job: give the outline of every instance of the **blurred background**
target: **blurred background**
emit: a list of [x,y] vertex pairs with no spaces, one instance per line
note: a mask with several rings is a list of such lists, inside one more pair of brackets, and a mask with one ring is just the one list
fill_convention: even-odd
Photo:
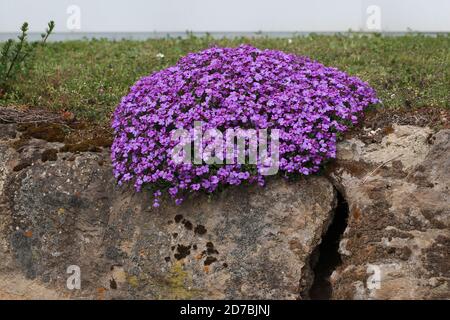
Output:
[[132,38],[146,38],[186,34],[187,31],[200,34],[208,32],[215,36],[253,35],[261,33],[277,36],[310,33],[328,33],[354,31],[397,33],[413,32],[438,33],[450,31],[450,0],[314,0],[152,0],[0,0],[0,40],[5,39],[16,33],[23,21],[29,21],[31,34],[42,32],[49,20],[54,20],[56,24],[55,33],[51,40],[77,39],[85,37]]

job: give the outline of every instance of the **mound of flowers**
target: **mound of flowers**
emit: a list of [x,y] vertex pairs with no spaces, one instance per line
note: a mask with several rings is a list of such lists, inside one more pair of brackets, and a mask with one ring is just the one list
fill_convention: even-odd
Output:
[[366,83],[335,68],[325,66],[308,58],[273,50],[261,50],[248,45],[242,45],[236,48],[223,48],[215,47],[182,57],[176,65],[142,78],[134,85],[115,110],[113,124],[115,135],[112,151],[114,174],[120,184],[132,181],[137,191],[145,187],[151,188],[155,194],[154,205],[158,207],[161,194],[166,191],[180,204],[188,193],[201,191],[212,192],[223,186],[250,183],[264,184],[264,175],[257,169],[264,164],[258,162],[253,165],[238,163],[207,164],[178,162],[171,155],[177,142],[172,136],[174,130],[181,129],[192,130],[196,122],[202,122],[201,132],[213,128],[223,131],[230,129],[255,129],[278,130],[279,134],[279,175],[299,174],[308,175],[317,172],[324,161],[335,156],[337,135],[357,123],[365,108],[378,102],[375,91]]

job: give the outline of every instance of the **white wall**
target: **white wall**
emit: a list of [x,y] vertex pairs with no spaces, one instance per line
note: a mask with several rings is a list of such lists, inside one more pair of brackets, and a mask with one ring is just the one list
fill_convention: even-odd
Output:
[[[367,24],[368,19],[379,18],[381,31],[394,32],[402,32],[410,30],[428,32],[450,32],[450,0],[238,0],[0,0],[0,32],[16,32],[23,21],[28,21],[32,31],[41,32],[51,18],[56,22],[56,32],[84,32],[88,33],[99,32],[183,32],[187,30],[198,32],[253,32],[257,31],[272,32],[308,32],[347,31],[351,29],[355,31],[366,31],[374,27],[373,20]],[[76,5],[80,10],[80,29],[69,29],[67,23],[69,16],[67,10],[70,5]],[[369,15],[366,11],[370,5],[376,5],[380,8],[379,16],[372,11]]]

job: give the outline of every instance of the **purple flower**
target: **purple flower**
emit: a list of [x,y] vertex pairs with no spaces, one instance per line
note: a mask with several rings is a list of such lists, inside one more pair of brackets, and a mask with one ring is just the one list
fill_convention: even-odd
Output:
[[215,185],[219,183],[220,180],[219,179],[217,176],[211,176],[210,178],[210,182]]
[[[176,164],[170,156],[175,143],[171,139],[172,129],[179,128],[191,130],[197,120],[206,124],[202,130],[217,128],[224,132],[228,128],[278,129],[280,133],[279,160],[279,173],[283,175],[296,174],[310,175],[317,172],[325,160],[335,157],[337,136],[359,121],[365,108],[378,102],[375,91],[366,83],[335,68],[327,67],[308,58],[273,50],[261,50],[248,45],[242,45],[236,48],[224,48],[214,47],[182,57],[175,66],[159,71],[138,80],[116,108],[112,123],[115,134],[111,155],[115,176],[120,184],[132,181],[137,191],[145,187],[153,188],[155,199],[154,205],[159,207],[159,198],[165,191],[180,204],[183,200],[183,195],[191,191],[213,192],[219,185],[239,185],[244,181],[264,185],[265,181],[259,170],[249,170],[247,166],[232,164],[223,164],[213,168],[203,164]],[[255,165],[259,169],[268,164],[263,161]]]
[[175,197],[178,192],[178,188],[176,187],[173,187],[169,188],[169,194],[173,197]]

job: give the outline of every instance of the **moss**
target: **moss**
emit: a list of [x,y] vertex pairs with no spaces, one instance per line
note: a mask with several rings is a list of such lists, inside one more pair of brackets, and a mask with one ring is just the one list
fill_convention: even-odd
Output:
[[83,130],[88,128],[86,127],[88,127],[86,122],[81,121],[78,121],[70,123],[70,127],[73,129],[78,130]]
[[89,141],[91,140],[87,140],[82,142],[71,144],[65,144],[60,150],[60,152],[70,152],[74,153],[89,152],[100,152],[101,150],[100,148],[94,145]]
[[64,142],[66,135],[66,133],[62,125],[58,124],[41,123],[37,124],[33,123],[25,123],[23,124],[18,124],[17,130],[22,133],[19,139],[13,142],[11,146],[16,150],[20,152],[21,148],[28,144],[31,138],[39,139],[44,140],[50,142]]
[[108,137],[105,133],[105,136],[102,136],[96,137],[90,140],[92,144],[93,144],[99,147],[107,148],[111,147],[112,143],[112,139],[109,135]]
[[41,160],[44,162],[49,161],[56,161],[57,159],[57,152],[59,152],[55,149],[48,149],[44,151],[41,156]]
[[64,128],[61,124],[45,123],[38,124],[32,123],[18,125],[18,130],[22,132],[23,138],[32,138],[44,140],[50,142],[64,142],[66,135]]
[[27,138],[21,137],[21,138],[11,143],[11,147],[15,149],[16,151],[21,152],[23,147],[29,142],[29,138]]
[[101,148],[107,148],[111,146],[112,142],[111,137],[105,136],[107,137],[98,137],[84,140],[79,142],[67,143],[60,150],[60,152],[70,152],[74,153],[87,152],[101,152]]
[[13,171],[16,172],[20,171],[30,166],[31,166],[31,162],[29,161],[24,161],[20,163],[13,168]]

